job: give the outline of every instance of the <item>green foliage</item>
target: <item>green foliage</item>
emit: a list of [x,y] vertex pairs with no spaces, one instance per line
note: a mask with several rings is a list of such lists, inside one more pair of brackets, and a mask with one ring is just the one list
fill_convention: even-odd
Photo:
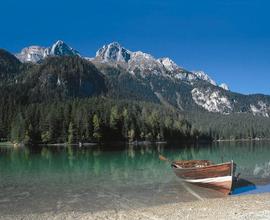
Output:
[[[180,118],[180,113],[174,110],[163,107],[157,104],[145,103],[147,102],[120,101],[104,98],[88,98],[86,99],[78,99],[68,100],[64,102],[42,103],[38,103],[29,105],[21,106],[10,115],[6,112],[6,117],[11,118],[12,122],[8,133],[13,141],[29,143],[48,143],[65,142],[72,143],[98,141],[102,141],[121,140],[125,141],[144,140],[161,140],[165,139],[186,140],[192,140],[193,137],[188,128],[190,126],[188,122]],[[166,126],[163,122],[167,117],[167,121],[178,121],[178,123],[172,123]],[[197,135],[203,137],[202,132]]]
[[11,131],[10,133],[11,141],[16,142],[23,142],[24,140],[24,136],[26,131],[25,130],[25,121],[21,113],[18,113],[14,119],[11,125]]
[[110,127],[114,129],[117,129],[117,124],[120,116],[119,116],[117,107],[115,106],[114,105],[111,109],[110,120]]
[[100,125],[100,121],[97,115],[95,114],[94,113],[93,120],[93,129],[94,127],[93,131],[93,135],[94,139],[97,139],[95,140],[100,141],[101,137],[102,137],[101,133],[100,129],[101,131]]
[[72,122],[69,123],[68,134],[68,144],[72,144],[74,140],[74,135],[73,126]]
[[214,140],[221,140],[228,139],[232,140],[241,139],[255,139],[253,138],[270,139],[270,119],[260,116],[254,116],[247,114],[243,114],[235,113],[228,115],[222,115],[217,113],[197,112],[190,112],[185,114],[185,118],[190,121],[193,126],[192,128],[192,134],[196,136],[201,133],[207,134],[207,136],[211,136]]
[[128,131],[128,138],[129,142],[135,141],[134,140],[135,136],[135,132],[134,129],[132,129]]
[[13,81],[15,76],[19,74],[22,66],[19,60],[13,55],[2,49],[0,49],[0,85],[4,83],[6,83],[5,84]]
[[49,142],[51,139],[51,135],[49,131],[44,131],[42,132],[41,133],[41,141],[44,143],[49,143]]

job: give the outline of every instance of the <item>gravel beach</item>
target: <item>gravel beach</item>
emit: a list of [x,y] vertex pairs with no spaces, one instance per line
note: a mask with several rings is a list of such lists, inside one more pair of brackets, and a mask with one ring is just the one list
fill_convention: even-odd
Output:
[[48,219],[52,220],[73,219],[81,219],[85,220],[100,219],[151,219],[155,220],[160,219],[230,219],[270,219],[270,193],[266,193],[262,194],[237,196],[229,196],[225,198],[210,199],[206,199],[202,201],[186,202],[177,203],[134,209],[126,203],[123,202],[119,204],[119,209],[110,210],[95,212],[78,212],[74,211],[62,212],[55,212],[33,213],[18,215],[1,215],[0,219],[7,220],[15,219],[26,220],[42,220]]

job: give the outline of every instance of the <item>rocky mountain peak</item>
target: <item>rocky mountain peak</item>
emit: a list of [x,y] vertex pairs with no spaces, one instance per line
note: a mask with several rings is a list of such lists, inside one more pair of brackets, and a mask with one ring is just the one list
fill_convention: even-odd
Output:
[[46,47],[36,46],[30,46],[22,49],[21,52],[15,55],[21,62],[33,62],[35,63],[44,58],[45,54]]
[[135,69],[139,69],[140,70],[142,75],[149,74],[161,74],[165,72],[164,69],[163,65],[151,55],[140,51],[136,51],[138,52],[134,52],[131,54],[131,58],[129,61],[129,70],[134,71]]
[[55,56],[66,56],[79,55],[79,52],[75,50],[69,46],[64,42],[62,40],[58,40],[50,47],[46,49],[46,55]]
[[80,55],[78,52],[69,46],[64,42],[61,40],[59,40],[56,42],[50,47],[32,46],[27,47],[22,49],[23,50],[19,53],[14,55],[22,62],[31,62],[36,63],[45,58],[48,56],[67,56]]
[[[193,74],[179,67],[174,61],[167,57],[157,59],[150,54],[140,51],[133,52],[123,47],[117,42],[112,42],[112,43],[105,45],[96,52],[96,57],[90,61],[97,62],[107,63],[114,64],[119,64],[130,72],[133,73],[139,71],[141,76],[145,77],[145,76],[150,74],[159,75],[166,77],[174,78],[180,80],[191,81],[197,78]],[[89,58],[86,59],[90,60]]]
[[105,45],[96,52],[96,58],[100,59],[106,62],[127,62],[129,61],[131,56],[131,52],[123,47],[117,42],[112,42],[111,44]]
[[218,86],[224,89],[225,90],[229,91],[229,86],[227,84],[223,83],[222,83]]

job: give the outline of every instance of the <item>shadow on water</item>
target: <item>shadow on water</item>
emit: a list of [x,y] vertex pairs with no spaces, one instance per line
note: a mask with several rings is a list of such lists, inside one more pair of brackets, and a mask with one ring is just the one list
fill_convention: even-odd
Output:
[[240,178],[235,184],[233,188],[234,189],[232,195],[236,195],[253,194],[262,193],[266,192],[270,192],[270,179],[268,178],[252,178],[249,180]]
[[268,144],[259,143],[255,144],[226,143],[207,145],[196,145],[192,146],[180,144],[151,144],[147,143],[140,145],[113,145],[78,147],[48,146],[39,146],[19,148],[0,147],[0,213],[15,213],[54,211],[68,211],[72,210],[87,211],[114,210],[135,208],[180,202],[188,202],[203,199],[223,196],[215,191],[181,183],[171,170],[170,164],[158,159],[158,155],[161,154],[173,160],[208,159],[216,163],[233,159],[237,164],[237,171],[245,175],[236,183],[233,195],[239,195],[261,191],[270,191],[269,181],[270,177],[269,149]]
[[233,191],[232,195],[236,195],[246,193],[256,189],[256,185],[252,182],[245,179],[240,178],[239,180],[238,178],[238,180],[234,182],[233,187]]

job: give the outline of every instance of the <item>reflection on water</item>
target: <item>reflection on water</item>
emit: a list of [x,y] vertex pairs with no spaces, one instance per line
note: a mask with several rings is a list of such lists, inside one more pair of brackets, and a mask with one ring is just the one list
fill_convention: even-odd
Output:
[[80,210],[95,211],[102,209],[118,209],[132,207],[141,207],[166,203],[191,201],[204,198],[222,196],[216,192],[189,185],[184,185],[177,179],[167,163],[158,159],[159,153],[173,160],[190,159],[208,159],[218,163],[225,161],[234,160],[237,164],[237,172],[241,173],[241,178],[235,185],[234,194],[253,193],[270,191],[270,154],[269,142],[224,143],[220,144],[188,146],[177,144],[164,144],[133,146],[105,146],[95,147],[91,146],[79,148],[71,147],[26,147],[22,148],[0,147],[0,213],[20,212],[39,211],[66,211],[76,209]]

